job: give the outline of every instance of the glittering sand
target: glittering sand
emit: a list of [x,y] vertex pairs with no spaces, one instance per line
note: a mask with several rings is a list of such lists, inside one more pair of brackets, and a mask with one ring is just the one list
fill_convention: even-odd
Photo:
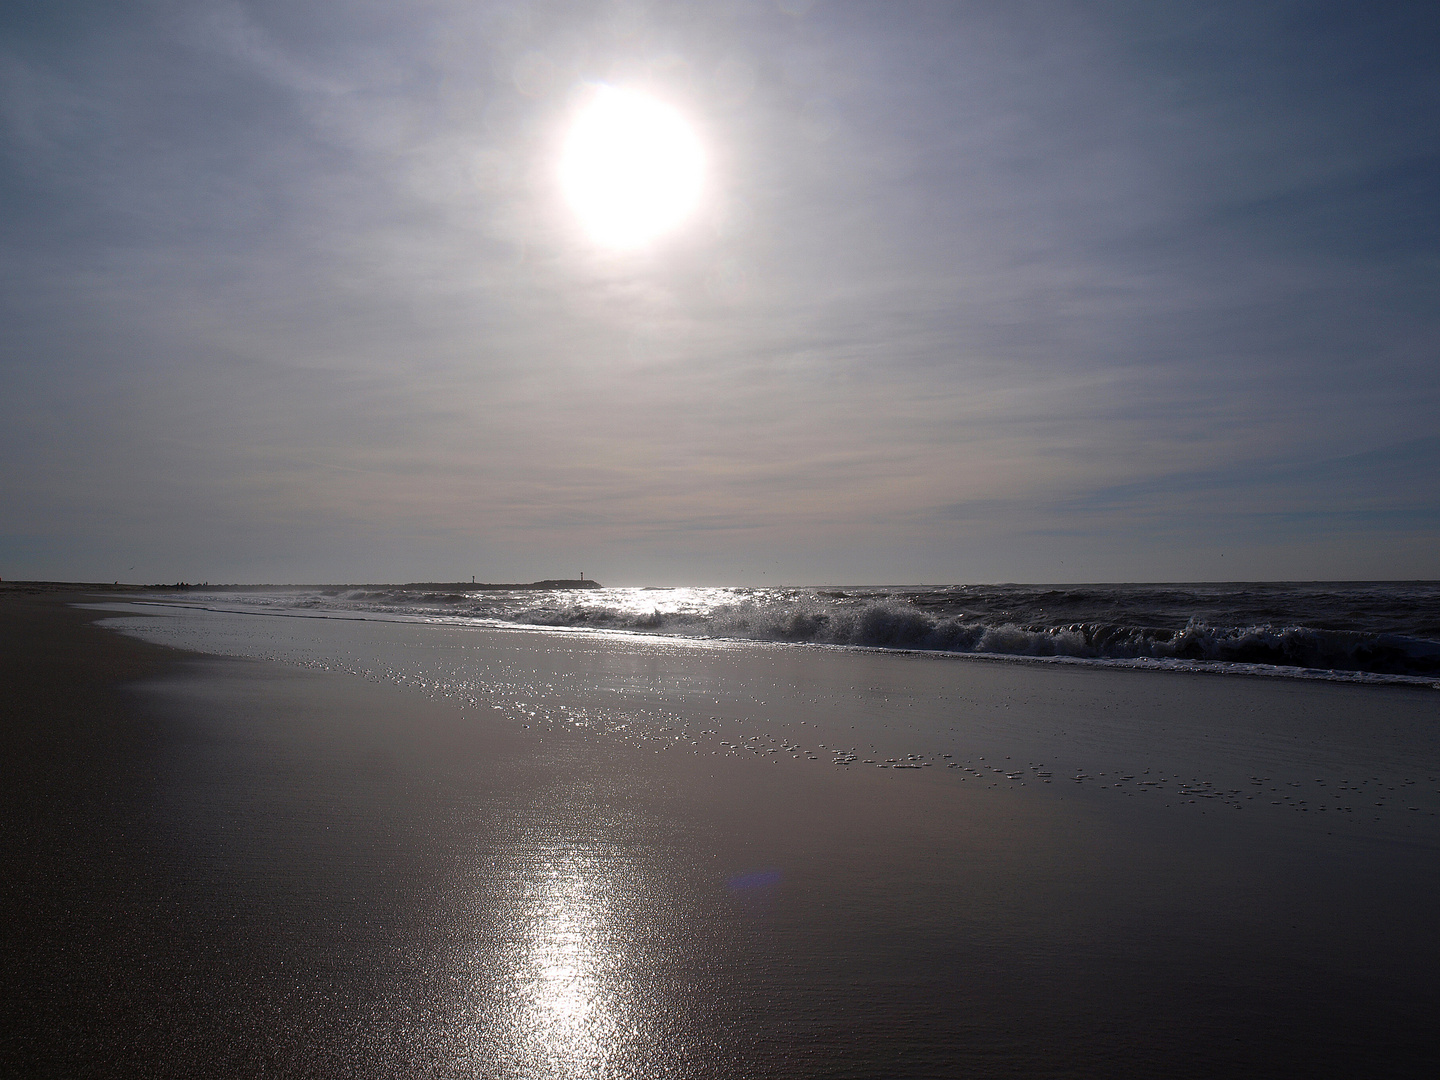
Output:
[[[1440,867],[1440,695],[1433,691],[1063,668],[767,645],[727,647],[601,636],[217,615],[77,610],[56,597],[0,597],[4,640],[6,1006],[0,1070],[12,1075],[203,1075],[576,1077],[1433,1075],[1440,941],[1431,909]],[[90,624],[117,615],[149,637],[230,656],[182,654]]]

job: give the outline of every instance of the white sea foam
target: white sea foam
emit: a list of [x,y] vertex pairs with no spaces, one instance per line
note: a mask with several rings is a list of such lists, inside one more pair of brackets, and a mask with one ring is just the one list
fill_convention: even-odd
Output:
[[1006,658],[1364,681],[1436,683],[1440,676],[1440,586],[1424,583],[1362,585],[1105,586],[1063,587],[999,586],[951,588],[476,590],[382,586],[201,591],[167,595],[164,602],[291,616],[400,619],[887,649],[918,650]]

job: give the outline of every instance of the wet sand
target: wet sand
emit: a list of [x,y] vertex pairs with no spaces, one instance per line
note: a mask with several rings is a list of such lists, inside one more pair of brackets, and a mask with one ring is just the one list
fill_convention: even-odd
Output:
[[5,893],[12,926],[5,948],[3,1072],[26,1075],[585,1076],[798,1076],[1431,1075],[1439,1056],[1440,937],[1431,914],[1440,861],[1436,808],[1438,694],[1426,692],[833,653],[824,649],[668,647],[635,640],[366,624],[320,627],[234,616],[214,623],[215,651],[281,656],[270,661],[175,653],[89,624],[104,613],[8,595],[0,604],[5,670]]

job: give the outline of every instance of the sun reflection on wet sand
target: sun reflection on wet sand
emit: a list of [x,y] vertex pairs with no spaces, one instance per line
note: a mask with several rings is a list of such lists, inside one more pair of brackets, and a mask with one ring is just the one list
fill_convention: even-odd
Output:
[[520,1035],[533,1045],[551,1071],[582,1068],[592,1072],[603,1071],[622,1027],[627,1004],[622,985],[618,985],[600,946],[612,917],[603,893],[585,872],[588,868],[572,864],[553,870],[530,919],[526,943],[528,954],[518,974]]
[[481,1056],[502,1075],[561,1077],[646,1077],[658,1074],[654,1051],[657,1017],[652,966],[636,936],[635,883],[624,880],[627,860],[612,853],[556,850],[538,852],[524,860],[500,966],[481,1011],[479,1030]]

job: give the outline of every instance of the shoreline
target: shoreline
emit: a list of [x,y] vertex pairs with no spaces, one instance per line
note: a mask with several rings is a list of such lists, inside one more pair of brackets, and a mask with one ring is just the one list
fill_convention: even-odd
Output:
[[[357,672],[401,686],[431,687],[430,696],[488,710],[520,726],[535,718],[471,671],[470,654],[497,654],[522,686],[536,679],[544,697],[566,701],[565,679],[576,678],[606,695],[622,694],[613,707],[633,711],[641,741],[674,724],[707,728],[704,713],[717,711],[701,700],[687,720],[683,696],[637,694],[621,671],[642,664],[679,683],[714,683],[729,726],[748,719],[815,740],[859,726],[891,754],[954,752],[955,766],[979,754],[1023,752],[1027,761],[1069,761],[1068,771],[1104,775],[1117,747],[1129,747],[1118,764],[1126,772],[1186,764],[1190,775],[1246,785],[1258,755],[1290,783],[1298,777],[1346,775],[1335,755],[1370,759],[1383,746],[1419,739],[1432,741],[1435,700],[1427,687],[1356,685],[1348,681],[1201,678],[1195,672],[1148,669],[1152,679],[1109,666],[999,663],[975,665],[935,663],[969,656],[853,647],[773,648],[782,643],[670,637],[387,619],[272,618],[259,639],[247,628],[249,611],[186,607],[149,615],[127,605],[115,605],[116,626],[157,641],[201,642],[212,652],[277,659],[304,667]],[[979,744],[957,743],[945,701],[972,695],[999,719],[969,728]],[[1033,733],[1022,736],[1008,710],[1012,701],[1024,701]],[[909,710],[874,727],[896,694]],[[830,686],[824,711],[818,716],[811,684]],[[550,713],[563,730],[565,708],[588,708],[583,697]],[[562,655],[569,670],[556,671],[539,657]],[[1137,715],[1115,715],[1107,702],[1125,702]],[[1371,763],[1387,775],[1400,769],[1395,759]],[[1071,730],[1070,738],[1039,735],[1046,726]],[[387,644],[397,634],[410,644],[399,654]],[[711,732],[700,745],[725,748]]]
[[[607,627],[537,624],[459,615],[419,615],[406,613],[287,610],[274,610],[179,603],[157,595],[154,606],[280,618],[429,625],[506,631],[602,636],[667,643],[728,646],[776,646],[999,663],[1069,666],[1107,670],[1139,671],[1374,686],[1390,686],[1440,690],[1440,680],[1432,676],[1416,676],[1351,670],[1206,660],[1176,660],[1150,657],[1110,658],[933,649],[910,646],[884,646],[816,641],[793,641],[763,637],[707,636]],[[125,602],[144,604],[153,589]]]

